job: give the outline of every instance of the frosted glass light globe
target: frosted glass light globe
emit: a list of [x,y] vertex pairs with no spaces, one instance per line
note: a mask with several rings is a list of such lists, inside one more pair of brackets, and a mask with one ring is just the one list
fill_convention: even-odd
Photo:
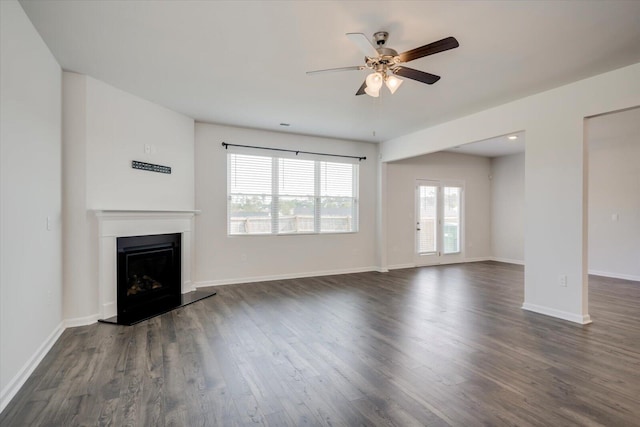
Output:
[[367,76],[366,81],[367,88],[369,88],[374,91],[380,91],[378,90],[382,87],[383,81],[383,77],[380,73],[376,72]]
[[392,75],[388,76],[385,82],[386,85],[392,94],[396,93],[395,92],[403,82],[404,81]]

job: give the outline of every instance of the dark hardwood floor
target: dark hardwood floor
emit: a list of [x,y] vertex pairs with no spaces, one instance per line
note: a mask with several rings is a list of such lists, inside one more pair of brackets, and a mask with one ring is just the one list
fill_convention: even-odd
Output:
[[0,425],[227,426],[261,425],[280,426],[326,425],[337,426],[444,426],[507,425],[530,426],[640,426],[640,286],[639,282],[590,277],[591,324],[585,327],[520,310],[523,297],[523,267],[490,262],[391,271],[385,274],[366,273],[217,287],[218,295],[131,327],[99,324],[67,330],[0,417]]

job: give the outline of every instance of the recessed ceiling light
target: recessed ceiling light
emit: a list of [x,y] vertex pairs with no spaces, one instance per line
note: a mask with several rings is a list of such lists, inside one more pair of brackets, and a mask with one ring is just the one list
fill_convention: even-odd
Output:
[[280,123],[280,126],[289,127],[290,125],[290,123]]
[[514,140],[518,139],[518,136],[516,135],[512,135],[508,136],[509,141],[510,140]]

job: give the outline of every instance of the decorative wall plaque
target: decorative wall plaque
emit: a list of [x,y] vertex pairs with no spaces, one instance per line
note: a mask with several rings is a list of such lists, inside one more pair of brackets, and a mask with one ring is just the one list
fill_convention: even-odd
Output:
[[167,166],[147,163],[133,160],[132,163],[132,168],[137,169],[154,172],[169,174],[171,174],[171,167]]

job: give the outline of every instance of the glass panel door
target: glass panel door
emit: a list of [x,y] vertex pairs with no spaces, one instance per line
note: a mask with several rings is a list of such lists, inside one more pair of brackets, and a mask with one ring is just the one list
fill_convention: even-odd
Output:
[[443,189],[443,205],[444,215],[443,238],[443,248],[442,252],[445,254],[452,254],[460,252],[460,227],[461,187],[444,187]]
[[438,240],[437,235],[438,189],[437,185],[421,184],[417,185],[418,209],[418,216],[416,224],[417,236],[417,251],[419,255],[432,254],[436,253]]
[[416,237],[415,263],[419,266],[459,261],[462,260],[462,224],[463,220],[462,184],[448,183],[426,180],[416,180],[416,219],[415,223]]

